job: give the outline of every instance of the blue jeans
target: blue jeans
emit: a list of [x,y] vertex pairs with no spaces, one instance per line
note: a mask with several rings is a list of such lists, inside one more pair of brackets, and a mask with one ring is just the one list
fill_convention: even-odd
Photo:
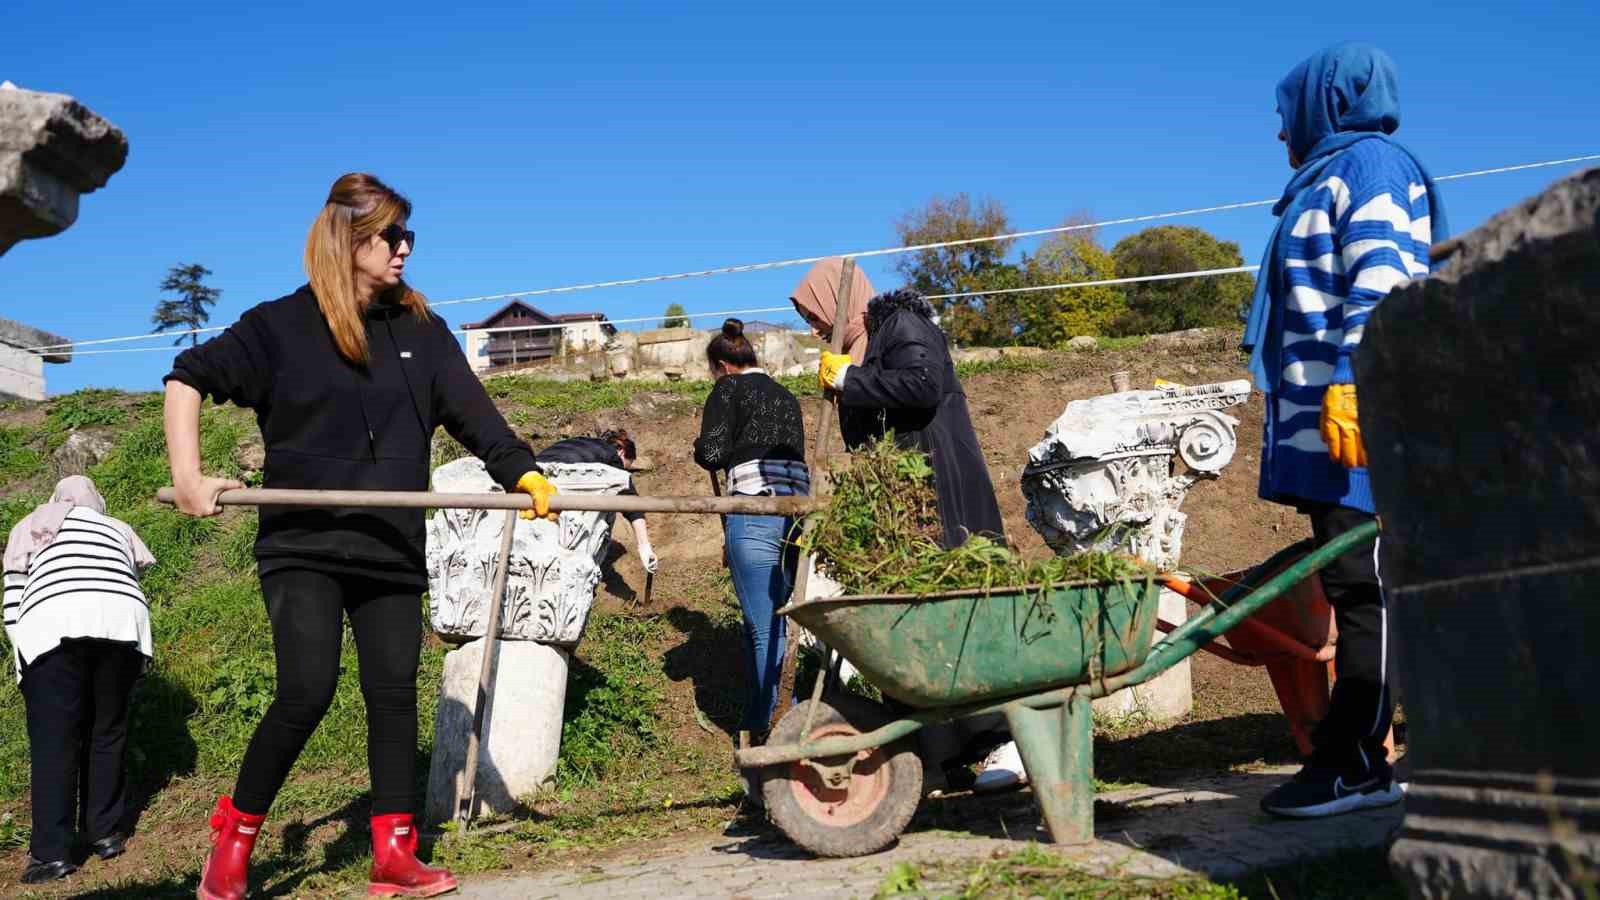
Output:
[[728,515],[726,522],[726,543],[733,584],[743,612],[746,656],[752,680],[747,696],[741,727],[758,736],[766,732],[778,699],[779,677],[784,655],[786,638],[785,620],[773,612],[788,602],[794,583],[798,550],[788,539],[794,524],[794,519],[771,516]]

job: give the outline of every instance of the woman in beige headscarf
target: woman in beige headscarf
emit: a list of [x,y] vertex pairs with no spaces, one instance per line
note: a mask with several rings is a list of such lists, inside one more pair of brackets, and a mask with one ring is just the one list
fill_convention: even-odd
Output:
[[[872,284],[858,267],[850,291],[849,312],[843,324],[845,354],[822,353],[819,377],[822,387],[838,392],[841,431],[847,447],[854,450],[891,431],[901,446],[926,452],[933,467],[945,547],[954,548],[976,533],[1004,541],[1004,527],[988,471],[948,347],[947,338],[935,320],[934,309],[915,292],[906,288],[874,296]],[[843,266],[841,257],[817,262],[794,290],[790,301],[820,337],[831,338],[836,327],[838,288]]]
[[74,824],[81,822],[92,853],[105,860],[124,852],[125,758],[131,692],[152,653],[149,609],[138,576],[156,561],[128,524],[107,515],[105,504],[90,478],[70,475],[59,482],[50,498],[11,528],[4,553],[3,600],[5,632],[11,643],[24,702],[30,743],[32,827],[28,862],[20,880],[34,885],[66,877],[77,868],[72,851]]
[[[831,337],[838,304],[838,292],[844,261],[842,257],[832,257],[815,263],[794,290],[791,300],[799,313],[817,335],[826,339]],[[855,365],[863,362],[867,346],[866,319],[868,303],[875,295],[875,291],[865,272],[858,265],[854,270],[843,347]]]
[[[977,533],[1003,542],[1004,527],[986,464],[944,334],[936,322],[933,308],[914,291],[902,289],[876,296],[861,269],[856,269],[843,341],[849,355],[824,352],[820,361],[819,382],[839,395],[840,428],[851,450],[891,432],[900,446],[925,452],[932,466],[945,548],[955,548]],[[925,756],[939,761],[948,787],[965,787],[973,781],[964,764],[1004,740],[1004,719],[991,716],[965,721],[952,728],[930,727],[919,733]],[[817,262],[797,287],[791,301],[819,336],[830,337],[835,327],[838,285],[843,265],[841,258]],[[991,755],[978,782],[985,788],[1017,784],[1024,776],[1014,743],[1006,742]]]

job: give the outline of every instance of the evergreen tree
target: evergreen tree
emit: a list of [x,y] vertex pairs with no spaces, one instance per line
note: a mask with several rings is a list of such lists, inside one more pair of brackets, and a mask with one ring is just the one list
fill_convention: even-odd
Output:
[[201,264],[173,265],[160,285],[160,291],[177,294],[177,298],[166,298],[159,300],[152,317],[153,333],[160,333],[172,329],[183,329],[191,332],[176,339],[175,345],[181,344],[186,336],[193,346],[198,343],[198,336],[193,331],[204,327],[209,319],[209,307],[213,306],[221,294],[221,290],[203,284],[203,279],[213,273]]

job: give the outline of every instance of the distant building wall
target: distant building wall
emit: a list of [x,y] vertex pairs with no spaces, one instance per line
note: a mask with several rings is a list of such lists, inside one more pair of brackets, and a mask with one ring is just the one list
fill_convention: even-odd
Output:
[[28,352],[25,348],[66,344],[68,339],[7,319],[0,318],[0,396],[16,397],[29,400],[42,400],[46,398],[44,363],[67,363],[71,358],[71,349],[66,349],[42,353]]

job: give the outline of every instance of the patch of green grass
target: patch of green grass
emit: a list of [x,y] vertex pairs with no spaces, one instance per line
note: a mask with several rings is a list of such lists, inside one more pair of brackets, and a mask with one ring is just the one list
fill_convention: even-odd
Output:
[[1138,348],[1149,340],[1149,335],[1112,336],[1101,336],[1096,338],[1097,350],[1104,351],[1120,351]]
[[0,426],[0,482],[19,482],[35,476],[42,470],[44,457],[34,446],[39,435],[35,430],[19,426]]
[[232,573],[247,574],[255,571],[256,561],[253,555],[253,549],[259,526],[259,516],[256,509],[248,509],[236,513],[234,521],[227,525],[219,544],[219,549],[223,565]]
[[933,896],[960,898],[1022,897],[1055,900],[1094,898],[1098,900],[1239,900],[1242,896],[1235,887],[1215,883],[1202,877],[1160,878],[1097,875],[1035,845],[1012,854],[979,862],[925,864],[902,862],[889,869],[874,897]]
[[116,390],[91,388],[60,396],[50,401],[47,417],[47,426],[51,431],[61,434],[88,427],[109,427],[123,424],[127,419],[127,413],[118,403],[125,394]]
[[565,414],[622,408],[636,395],[645,392],[664,392],[680,395],[690,402],[702,403],[709,394],[712,383],[707,380],[663,381],[606,381],[602,382],[576,381],[567,382],[544,379],[529,375],[514,375],[488,379],[483,384],[492,398],[542,410]]
[[617,761],[641,754],[658,743],[659,708],[665,701],[664,677],[660,661],[646,649],[660,639],[665,630],[661,620],[613,614],[592,616],[587,626],[585,638],[569,677],[556,783],[564,788],[596,784]]
[[48,494],[35,490],[14,495],[0,501],[0,539],[8,536],[12,527],[35,508],[48,499]]
[[1054,363],[1049,356],[1042,354],[1029,356],[1013,355],[1005,355],[993,360],[969,360],[956,363],[957,377],[966,378],[978,375],[996,373],[1021,373],[1034,372],[1054,367]]

